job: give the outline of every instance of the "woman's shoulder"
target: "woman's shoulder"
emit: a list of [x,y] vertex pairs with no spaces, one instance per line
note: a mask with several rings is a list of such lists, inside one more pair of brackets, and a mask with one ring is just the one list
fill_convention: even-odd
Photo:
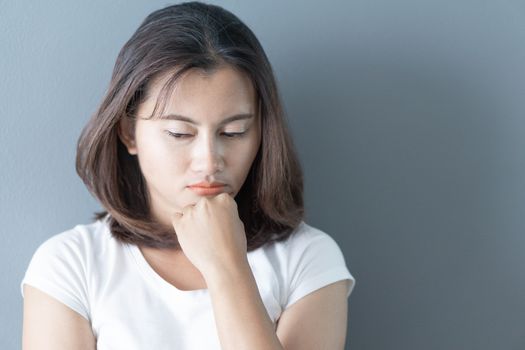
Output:
[[330,234],[319,228],[309,224],[307,224],[303,219],[296,228],[292,232],[288,238],[281,243],[289,248],[294,247],[303,247],[318,242],[325,241],[329,241],[335,243],[335,241]]
[[49,254],[55,253],[64,254],[68,252],[72,254],[79,255],[79,254],[85,258],[87,254],[91,251],[97,250],[106,245],[111,238],[106,220],[102,219],[86,224],[78,224],[71,228],[62,231],[51,236],[41,243],[37,249],[37,252],[45,252]]
[[273,267],[276,276],[281,276],[276,280],[281,281],[282,286],[280,296],[281,304],[284,310],[302,297],[322,287],[334,282],[347,279],[351,281],[351,289],[347,292],[349,296],[355,280],[347,267],[345,258],[340,246],[330,234],[319,228],[302,221],[287,239],[267,248],[266,252],[267,260]]
[[275,241],[270,244],[263,247],[264,251],[271,254],[276,258],[280,257],[281,259],[290,260],[290,256],[296,256],[300,258],[310,253],[314,255],[321,254],[341,255],[341,250],[339,245],[336,241],[330,234],[319,228],[309,224],[303,220],[299,224],[291,233],[288,237],[283,240]]
[[100,254],[100,250],[108,240],[107,228],[104,221],[98,220],[89,224],[80,224],[52,236],[38,246],[30,261],[20,285],[22,296],[24,295],[24,284],[29,284],[52,296],[77,312],[87,319],[90,320],[88,284],[90,280],[89,275],[98,270],[95,257]]

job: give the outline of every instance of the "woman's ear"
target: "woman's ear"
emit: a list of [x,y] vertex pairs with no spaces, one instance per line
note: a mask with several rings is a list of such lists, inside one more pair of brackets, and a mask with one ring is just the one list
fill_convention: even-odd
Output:
[[137,151],[136,144],[134,136],[134,124],[128,117],[124,117],[119,120],[117,130],[118,136],[122,142],[126,147],[130,155],[136,155]]

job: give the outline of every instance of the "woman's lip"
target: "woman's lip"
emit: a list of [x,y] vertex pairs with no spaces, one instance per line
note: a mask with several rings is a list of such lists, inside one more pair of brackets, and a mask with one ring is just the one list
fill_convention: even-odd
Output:
[[202,187],[196,186],[189,186],[190,189],[194,192],[199,195],[215,195],[224,192],[224,188],[225,186]]
[[225,185],[224,183],[218,182],[211,182],[202,181],[204,182],[195,183],[188,186],[191,187],[208,187],[206,188],[215,187],[220,187]]

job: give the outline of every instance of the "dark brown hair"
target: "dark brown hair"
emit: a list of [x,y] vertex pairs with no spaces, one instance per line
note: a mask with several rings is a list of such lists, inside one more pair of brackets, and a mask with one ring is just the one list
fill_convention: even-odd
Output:
[[113,236],[120,241],[157,248],[179,248],[174,229],[166,227],[151,219],[147,187],[135,155],[130,155],[119,136],[118,128],[120,120],[127,116],[133,118],[139,104],[144,101],[150,82],[162,74],[176,71],[164,89],[169,89],[184,72],[196,68],[209,72],[225,64],[240,70],[250,77],[257,94],[261,123],[261,145],[245,181],[235,198],[247,238],[248,252],[272,241],[279,241],[288,237],[304,218],[303,191],[303,177],[300,163],[288,130],[276,83],[270,63],[259,42],[251,30],[232,13],[218,6],[196,2],[188,2],[166,7],[150,14],[126,43],[118,55],[108,90],[101,104],[82,131],[77,146],[76,171],[92,194],[100,201],[105,211],[95,212],[94,221],[106,217]]

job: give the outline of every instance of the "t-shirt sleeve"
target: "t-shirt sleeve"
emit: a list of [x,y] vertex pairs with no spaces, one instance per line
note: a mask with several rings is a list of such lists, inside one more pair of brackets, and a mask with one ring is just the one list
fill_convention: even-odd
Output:
[[34,253],[20,285],[22,297],[24,297],[23,285],[28,284],[42,291],[66,305],[78,313],[89,321],[90,317],[88,303],[86,283],[86,269],[84,255],[82,251],[81,241],[77,236],[77,232],[70,230],[52,237],[40,245]]
[[345,260],[341,250],[335,240],[330,236],[324,232],[307,225],[307,229],[297,233],[297,236],[291,239],[289,248],[288,271],[288,296],[284,306],[284,310],[301,298],[329,284],[342,280],[350,280],[350,285],[347,294],[347,299],[350,295],[355,285],[355,280],[346,266]]

